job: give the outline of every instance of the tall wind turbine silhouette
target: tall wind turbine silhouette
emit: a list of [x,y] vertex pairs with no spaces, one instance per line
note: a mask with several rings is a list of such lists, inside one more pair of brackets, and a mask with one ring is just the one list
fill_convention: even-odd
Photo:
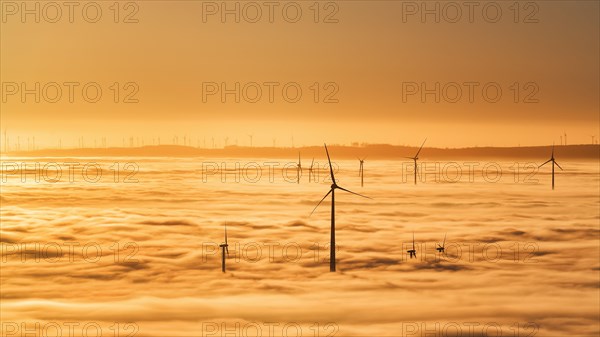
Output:
[[313,157],[311,164],[309,168],[309,184],[312,180],[313,172],[314,159]]
[[222,252],[222,272],[225,273],[226,271],[226,265],[225,263],[226,259],[225,254],[227,254],[227,258],[229,255],[227,239],[227,235],[226,222],[225,224],[225,241],[224,243],[220,245]]
[[366,158],[365,156],[363,159],[357,158],[358,159],[360,163],[359,170],[359,175],[361,179],[361,187],[365,186],[364,185],[364,162]]
[[332,182],[329,192],[323,197],[315,207],[311,213],[311,216],[319,205],[331,194],[331,219],[330,242],[330,272],[336,272],[335,244],[335,199],[334,197],[336,188],[358,196],[365,198],[371,199],[372,198],[351,191],[337,185],[334,175],[330,158],[326,144],[325,143],[325,148],[328,160],[330,171],[330,175]]
[[540,168],[546,164],[550,162],[552,162],[552,190],[554,190],[555,184],[555,178],[554,176],[555,172],[554,165],[558,166],[561,170],[563,170],[561,166],[555,161],[554,154],[554,144],[552,148],[551,158],[547,161],[540,165],[538,168]]
[[299,185],[300,181],[300,177],[302,170],[300,155],[300,151],[298,156],[297,173],[297,182]]
[[419,158],[418,156],[422,149],[427,139],[427,137],[423,142],[421,146],[417,152],[414,157],[406,157],[404,158],[411,159],[414,161],[414,183],[416,186],[417,182],[417,161]]

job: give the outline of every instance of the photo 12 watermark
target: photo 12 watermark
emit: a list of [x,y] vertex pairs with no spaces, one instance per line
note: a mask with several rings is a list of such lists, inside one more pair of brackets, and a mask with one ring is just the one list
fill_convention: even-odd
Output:
[[298,336],[330,337],[337,336],[340,329],[338,323],[328,322],[314,322],[310,323],[302,322],[245,322],[232,321],[224,322],[212,321],[202,322],[200,336],[207,337],[237,336],[244,337],[268,337],[283,336],[287,337]]
[[43,23],[55,24],[60,23],[81,23],[94,24],[104,22],[130,24],[135,24],[139,23],[140,1],[2,1],[0,6],[2,23],[38,24]]
[[98,263],[108,262],[118,264],[135,264],[140,262],[136,257],[140,248],[136,242],[111,242],[107,243],[70,241],[52,241],[50,242],[24,242],[12,243],[4,242],[0,243],[0,255],[2,263],[16,262],[25,263]]
[[2,161],[0,165],[0,174],[2,183],[12,183],[16,182],[25,183],[104,183],[139,183],[139,179],[135,176],[139,171],[139,165],[135,162],[126,162],[124,163],[116,162],[109,164],[100,164],[96,162],[34,162],[30,161],[26,162]]
[[139,103],[138,95],[140,88],[139,83],[130,81],[124,82],[115,82],[104,85],[98,82],[92,81],[85,82],[75,81],[51,82],[28,82],[2,81],[2,103],[20,103],[24,104],[29,103],[93,103],[105,102],[120,103]]
[[139,335],[139,327],[136,323],[130,322],[109,322],[83,321],[66,321],[62,322],[46,321],[42,322],[30,321],[25,322],[7,321],[0,322],[0,334],[4,337],[27,337],[38,336],[51,337],[100,336],[123,337],[134,337]]
[[254,82],[202,82],[202,103],[216,102],[221,103],[279,103],[283,102],[288,103],[296,103],[304,101],[315,103],[339,103],[338,95],[340,88],[338,83],[329,81],[325,82],[300,83],[293,81],[284,82],[274,81]]
[[246,23],[252,24],[263,23],[267,23],[271,24],[276,23],[295,24],[302,23],[327,24],[336,24],[340,22],[340,7],[343,2],[337,1],[202,1],[202,8],[201,21],[203,24],[210,23],[233,24]]
[[488,322],[478,322],[474,321],[466,322],[451,321],[445,322],[433,322],[401,322],[401,330],[398,336],[401,337],[472,337],[476,336],[497,337],[503,336],[520,337],[531,337],[536,336],[539,330],[539,325],[534,322],[523,322],[503,323],[490,321]]
[[536,82],[529,81],[524,83],[518,82],[513,82],[509,84],[504,84],[492,81],[486,82],[473,81],[453,82],[420,82],[409,81],[401,83],[402,99],[402,103],[411,103],[415,102],[422,103],[496,103],[500,102],[525,103],[540,103],[539,97],[540,87]]
[[401,19],[402,23],[438,24],[443,23],[451,24],[464,23],[474,24],[478,23],[489,24],[507,23],[524,24],[535,24],[540,22],[540,2],[530,1],[401,1]]

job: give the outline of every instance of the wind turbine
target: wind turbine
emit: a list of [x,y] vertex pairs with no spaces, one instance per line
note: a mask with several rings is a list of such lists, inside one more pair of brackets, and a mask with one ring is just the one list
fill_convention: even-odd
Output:
[[227,254],[227,258],[229,255],[227,239],[227,235],[226,224],[225,222],[225,241],[224,243],[220,245],[222,252],[222,272],[225,273],[226,271],[226,265],[225,263],[226,259],[225,254]]
[[311,164],[309,168],[309,182],[310,184],[313,174],[313,167],[314,163],[314,159],[313,157]]
[[297,182],[299,185],[300,181],[300,175],[302,171],[301,161],[300,156],[300,152],[299,152],[297,168]]
[[435,249],[440,253],[444,253],[445,251],[445,243],[447,232],[444,237],[444,239],[442,244],[441,246],[438,242],[438,247]]
[[365,198],[371,199],[372,198],[351,191],[337,185],[334,175],[330,158],[326,144],[325,145],[325,149],[327,154],[330,171],[330,175],[332,182],[330,190],[319,202],[315,207],[311,213],[311,216],[319,205],[331,194],[331,219],[330,242],[330,272],[336,272],[335,246],[335,199],[334,197],[336,188],[358,196]]
[[555,182],[554,174],[555,172],[554,165],[558,166],[561,170],[563,170],[561,166],[557,163],[556,162],[554,156],[554,144],[552,148],[551,158],[547,161],[540,165],[538,168],[540,168],[546,164],[550,162],[552,162],[552,190],[554,190]]
[[407,249],[407,254],[408,252],[411,259],[414,258],[412,257],[416,258],[416,251],[415,246],[414,231],[413,233],[413,240],[412,249],[408,250]]
[[253,136],[252,134],[248,134],[248,136],[250,140],[250,147],[254,146],[253,145]]
[[404,158],[411,159],[414,161],[414,183],[416,186],[417,182],[417,160],[419,159],[418,156],[422,149],[427,139],[427,137],[423,142],[417,153],[416,153],[414,157],[406,157]]
[[359,175],[361,179],[361,187],[363,187],[364,183],[364,161],[366,158],[365,156],[363,159],[357,158],[358,159],[360,163],[359,170]]

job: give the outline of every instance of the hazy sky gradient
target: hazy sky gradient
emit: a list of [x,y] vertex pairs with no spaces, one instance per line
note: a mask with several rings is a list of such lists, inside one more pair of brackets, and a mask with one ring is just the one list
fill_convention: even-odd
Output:
[[[1,125],[11,137],[36,136],[39,145],[54,145],[61,136],[65,145],[76,145],[78,135],[89,138],[107,136],[111,145],[121,145],[121,137],[160,137],[169,142],[174,135],[225,139],[247,146],[249,133],[255,134],[254,145],[271,145],[273,137],[278,139],[278,145],[290,145],[292,135],[297,145],[358,141],[415,144],[428,135],[432,146],[506,145],[558,143],[563,130],[569,134],[569,143],[590,143],[592,134],[598,136],[599,110],[599,4],[595,1],[536,1],[539,11],[534,17],[539,23],[521,23],[532,8],[520,8],[520,23],[514,23],[514,12],[509,7],[512,2],[499,2],[503,13],[498,23],[487,23],[481,13],[484,2],[474,9],[473,23],[469,23],[467,7],[460,1],[463,16],[458,23],[436,22],[431,14],[423,24],[419,15],[408,16],[403,23],[407,2],[381,1],[338,1],[337,23],[314,23],[314,12],[308,8],[313,2],[298,2],[304,12],[300,21],[294,24],[283,21],[281,6],[275,9],[274,23],[268,23],[266,7],[260,23],[235,23],[232,16],[223,24],[218,15],[209,16],[203,24],[203,1],[138,1],[137,24],[114,23],[109,3],[102,4],[103,16],[97,24],[86,23],[76,8],[73,25],[68,22],[66,8],[61,22],[35,24],[30,16],[25,24],[17,14],[2,20],[1,82],[25,82],[32,87],[34,82],[99,82],[104,95],[97,104],[85,103],[76,88],[75,103],[67,102],[67,88],[63,86],[63,99],[57,103],[34,103],[32,95],[22,104],[16,94],[2,103]],[[267,88],[263,86],[263,99],[257,103],[234,103],[231,95],[225,104],[215,95],[202,102],[203,81],[225,83],[298,82],[304,91],[299,103],[286,103],[276,89],[274,104],[267,101]],[[467,99],[468,87],[462,86],[463,97],[458,103],[433,103],[433,95],[424,104],[418,95],[402,98],[402,82],[449,83],[480,82],[472,104]],[[114,83],[137,82],[139,104],[114,103],[109,86]],[[510,85],[515,82],[525,85],[529,81],[537,84],[539,103],[514,103]],[[310,86],[314,83],[336,82],[338,103],[314,103]],[[497,82],[503,90],[499,103],[487,103],[479,90],[486,82]],[[321,18],[331,11],[322,3]],[[520,100],[530,91],[522,88]],[[129,12],[122,8],[121,17]]]

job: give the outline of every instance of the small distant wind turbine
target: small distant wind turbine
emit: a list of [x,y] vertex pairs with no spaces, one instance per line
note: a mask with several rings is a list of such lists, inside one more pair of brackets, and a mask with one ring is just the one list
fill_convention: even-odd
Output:
[[417,161],[419,158],[418,156],[422,149],[427,139],[428,138],[426,138],[417,152],[414,157],[406,157],[404,158],[411,159],[414,161],[414,183],[416,186],[417,182]]
[[250,147],[254,146],[253,145],[253,136],[252,134],[248,134],[248,136],[250,140]]
[[446,236],[447,232],[444,237],[444,239],[442,244],[441,246],[438,242],[438,247],[435,249],[440,253],[444,253],[445,251],[445,244]]
[[226,271],[226,265],[225,260],[226,262],[226,258],[225,254],[227,254],[227,258],[229,255],[227,239],[227,235],[226,224],[225,222],[225,241],[224,243],[220,245],[222,252],[222,272],[225,273]]
[[302,169],[300,156],[300,152],[299,152],[297,168],[297,182],[299,185],[300,181],[300,176],[302,172]]
[[311,164],[309,168],[309,184],[312,180],[313,172],[314,159],[313,157]]
[[351,191],[341,187],[337,185],[334,175],[333,170],[328,151],[326,144],[325,145],[325,149],[327,154],[329,165],[330,171],[330,175],[332,182],[330,190],[319,202],[315,207],[311,213],[311,216],[317,208],[330,193],[331,195],[331,220],[330,243],[330,272],[336,272],[335,242],[335,199],[334,197],[336,188],[358,196],[365,198],[372,199],[368,197]]
[[363,159],[357,158],[358,159],[360,163],[359,170],[359,175],[361,179],[361,187],[365,186],[364,185],[364,161],[366,158],[365,156]]
[[414,231],[413,233],[413,238],[412,249],[408,250],[407,249],[407,254],[408,252],[411,259],[414,258],[412,257],[416,258],[416,251],[415,246]]
[[555,161],[554,154],[554,144],[552,148],[551,158],[547,161],[540,165],[538,168],[540,168],[546,164],[550,162],[552,162],[552,190],[554,190],[555,184],[555,178],[554,176],[555,172],[554,165],[558,166],[561,170],[563,170],[561,166]]

